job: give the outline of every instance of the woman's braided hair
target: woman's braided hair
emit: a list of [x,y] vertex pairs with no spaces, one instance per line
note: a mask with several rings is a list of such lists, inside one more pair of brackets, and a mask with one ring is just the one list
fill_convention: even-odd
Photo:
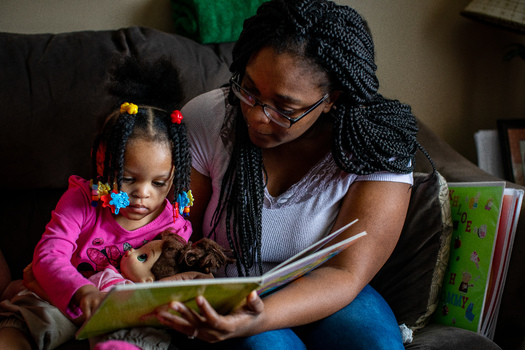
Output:
[[[418,128],[410,107],[397,101],[386,99],[378,93],[379,83],[375,73],[374,46],[365,22],[354,9],[323,0],[273,0],[262,4],[255,15],[245,21],[243,30],[233,50],[233,61],[229,70],[243,74],[248,61],[254,53],[265,47],[271,47],[278,52],[286,52],[300,58],[328,76],[328,89],[342,92],[330,112],[333,120],[331,153],[338,167],[346,172],[364,175],[379,171],[399,173],[411,173],[415,164],[415,153],[418,148],[430,159],[416,139]],[[261,273],[261,220],[264,191],[263,173],[264,169],[261,152],[249,139],[241,111],[237,108],[235,143],[230,164],[223,180],[219,204],[214,217],[216,227],[222,215],[226,211],[227,232],[231,248],[235,251],[239,273],[246,272],[257,263]],[[229,99],[232,104],[238,104],[230,91]]]
[[[170,146],[175,173],[173,181],[173,188],[175,195],[189,190],[189,181],[191,169],[191,160],[186,133],[186,127],[184,123],[173,123],[171,119],[171,112],[179,108],[183,100],[182,86],[179,72],[175,64],[166,56],[153,61],[143,60],[133,56],[124,56],[116,59],[112,66],[110,83],[108,87],[110,93],[118,98],[113,112],[105,120],[101,131],[95,138],[92,149],[92,163],[93,179],[97,179],[103,183],[112,184],[116,182],[119,192],[122,184],[124,161],[126,146],[131,140],[137,139],[165,143]],[[138,105],[138,110],[137,114],[120,113],[120,105],[126,101]]]

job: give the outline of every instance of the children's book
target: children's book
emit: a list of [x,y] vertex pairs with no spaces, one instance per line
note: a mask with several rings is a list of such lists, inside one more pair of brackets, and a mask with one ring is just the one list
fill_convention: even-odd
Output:
[[444,281],[440,303],[434,315],[434,320],[439,323],[459,327],[479,333],[493,340],[493,338],[515,234],[523,198],[523,190],[505,188],[505,182],[471,182],[467,183],[448,183],[453,229],[449,261]]
[[260,296],[265,296],[280,287],[302,276],[334,256],[365,235],[364,231],[332,245],[327,244],[358,220],[355,220],[305,249],[261,276],[255,277],[220,278],[202,279],[178,281],[161,281],[150,283],[129,284],[116,286],[110,291],[90,318],[85,322],[76,335],[76,339],[84,339],[120,329],[141,326],[150,326],[163,327],[155,318],[142,319],[142,316],[152,312],[158,307],[173,301],[180,301],[198,312],[195,297],[203,295],[218,313],[225,314],[243,302],[251,291],[256,290]]

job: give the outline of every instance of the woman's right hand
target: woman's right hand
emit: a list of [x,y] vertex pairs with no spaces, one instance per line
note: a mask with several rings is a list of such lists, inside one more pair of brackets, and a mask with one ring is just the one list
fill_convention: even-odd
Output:
[[231,338],[251,335],[259,332],[258,323],[264,311],[264,304],[261,298],[258,296],[256,291],[252,291],[246,298],[246,302],[235,309],[230,313],[226,315],[221,315],[217,313],[204,297],[200,296],[195,299],[199,308],[199,312],[194,311],[181,302],[173,302],[162,306],[156,309],[153,313],[143,316],[144,318],[155,317],[164,325],[184,334],[191,338],[198,338],[207,342],[213,343],[225,340]]

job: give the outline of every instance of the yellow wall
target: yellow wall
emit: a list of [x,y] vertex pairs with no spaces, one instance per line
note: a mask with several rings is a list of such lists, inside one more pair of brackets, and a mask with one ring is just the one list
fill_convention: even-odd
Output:
[[[462,17],[459,13],[470,0],[443,0],[425,1],[403,0],[390,1],[380,0],[337,0],[338,3],[351,6],[358,10],[369,23],[376,46],[376,59],[382,94],[412,105],[414,114],[455,148],[470,159],[476,161],[473,133],[477,130],[495,128],[497,119],[525,118],[525,61],[517,59],[510,62],[502,61],[506,45],[517,42],[525,43],[525,36],[512,33]],[[172,32],[170,1],[164,0],[2,0],[0,11],[0,31],[23,33],[55,33],[71,31],[113,29],[134,25],[146,26]]]

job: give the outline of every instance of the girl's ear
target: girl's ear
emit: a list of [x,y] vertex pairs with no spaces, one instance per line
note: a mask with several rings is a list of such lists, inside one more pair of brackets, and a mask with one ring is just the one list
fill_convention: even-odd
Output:
[[339,97],[341,93],[341,92],[336,90],[336,91],[331,92],[326,102],[324,109],[323,108],[323,113],[328,113],[331,109],[333,105],[337,100]]

